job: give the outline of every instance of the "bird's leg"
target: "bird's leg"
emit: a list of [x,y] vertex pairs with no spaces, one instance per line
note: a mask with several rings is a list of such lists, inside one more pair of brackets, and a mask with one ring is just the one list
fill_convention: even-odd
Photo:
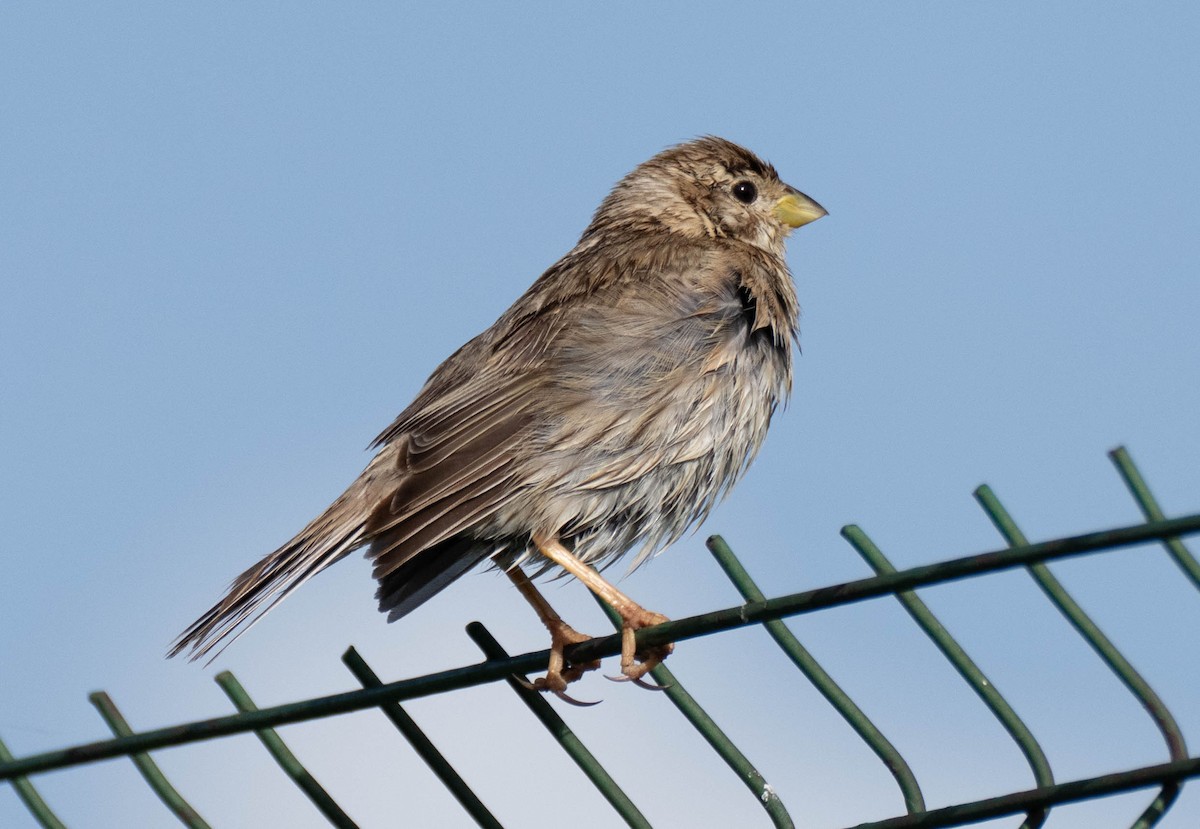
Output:
[[638,651],[635,636],[637,630],[668,621],[667,617],[643,608],[603,578],[597,570],[568,551],[556,537],[534,534],[533,541],[541,553],[578,579],[620,616],[622,640],[621,669],[624,678],[643,685],[642,677],[663,661],[673,650],[674,644],[668,643]]
[[533,608],[551,635],[551,651],[546,675],[528,684],[535,690],[551,692],[568,702],[575,704],[585,704],[571,698],[564,693],[569,683],[578,680],[587,671],[596,669],[601,665],[599,660],[577,664],[567,664],[564,654],[565,646],[588,641],[593,637],[578,632],[565,622],[536,588],[519,566],[512,566],[505,571],[513,583]]

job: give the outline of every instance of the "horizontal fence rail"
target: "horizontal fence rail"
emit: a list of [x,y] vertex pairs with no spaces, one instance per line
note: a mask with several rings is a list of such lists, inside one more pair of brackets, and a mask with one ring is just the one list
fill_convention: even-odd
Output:
[[[990,488],[982,485],[974,494],[1009,547],[897,571],[860,527],[846,526],[842,535],[875,572],[874,576],[767,599],[725,541],[714,535],[708,548],[745,603],[638,630],[638,647],[650,647],[759,624],[878,758],[894,779],[908,814],[861,825],[860,829],[928,829],[961,825],[1009,815],[1024,815],[1021,829],[1038,829],[1054,806],[1151,787],[1160,789],[1131,827],[1148,829],[1163,819],[1187,781],[1200,776],[1200,758],[1188,754],[1183,734],[1166,705],[1047,568],[1049,562],[1159,541],[1191,584],[1200,591],[1200,565],[1180,539],[1200,531],[1200,513],[1166,518],[1126,450],[1120,447],[1109,454],[1146,520],[1142,523],[1035,543],[1027,540]],[[377,707],[386,715],[478,826],[492,828],[503,826],[401,706],[404,701],[505,680],[627,826],[651,825],[609,772],[564,723],[548,700],[522,682],[523,675],[545,669],[550,651],[544,650],[510,656],[483,625],[473,621],[467,631],[486,656],[482,662],[392,682],[383,682],[353,648],[342,659],[363,687],[351,691],[258,709],[233,675],[226,671],[215,677],[239,713],[140,732],[132,730],[107,694],[96,692],[90,697],[117,737],[16,758],[0,740],[0,779],[9,781],[39,826],[66,829],[28,779],[33,775],[116,757],[129,757],[170,811],[186,826],[209,826],[156,767],[149,751],[252,731],[330,825],[353,828],[357,825],[305,768],[274,729],[283,726]],[[996,687],[916,593],[916,589],[1023,567],[1049,600],[1152,718],[1165,740],[1168,762],[1058,783],[1037,740]],[[781,620],[889,595],[898,601],[1003,727],[1027,761],[1034,789],[928,810],[916,776],[902,755]],[[661,664],[651,674],[666,696],[746,786],[773,827],[795,826],[777,791],[667,667]],[[621,653],[620,635],[615,634],[568,647],[568,660],[581,663]]]

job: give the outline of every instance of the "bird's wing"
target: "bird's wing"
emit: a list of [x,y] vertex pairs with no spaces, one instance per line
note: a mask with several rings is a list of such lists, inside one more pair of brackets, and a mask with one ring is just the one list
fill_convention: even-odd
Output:
[[[550,423],[561,414],[562,395],[556,395],[564,345],[573,322],[592,303],[604,301],[575,258],[569,255],[552,268],[488,330],[462,347],[436,370],[411,404],[373,443],[393,456],[396,485],[390,498],[379,504],[366,526],[376,579],[399,578],[398,570],[424,552],[482,523],[521,487],[530,484],[531,434],[553,432]],[[611,256],[589,256],[590,267],[620,268]],[[596,279],[606,282],[603,272]]]
[[379,504],[366,524],[366,534],[374,540],[369,555],[374,563],[374,578],[382,579],[422,552],[473,527],[493,513],[520,482],[515,479],[515,462],[524,436],[537,419],[530,399],[538,383],[536,373],[523,377],[484,372],[435,398],[425,407],[409,410],[406,422],[396,427],[385,451],[393,456],[396,485],[390,496]]

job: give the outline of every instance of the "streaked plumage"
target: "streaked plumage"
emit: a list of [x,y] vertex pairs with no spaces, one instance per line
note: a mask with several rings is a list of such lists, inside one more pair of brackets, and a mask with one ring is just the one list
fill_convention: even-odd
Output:
[[[824,214],[819,206],[779,180],[773,168],[732,143],[710,136],[668,149],[636,168],[604,200],[576,247],[547,271],[493,325],[439,365],[415,399],[374,442],[378,454],[345,493],[294,538],[237,578],[227,595],[182,634],[171,652],[201,656],[239,632],[318,571],[363,545],[374,564],[380,607],[392,621],[408,613],[475,565],[489,560],[539,571],[550,565],[531,540],[536,535],[557,539],[581,561],[602,567],[634,549],[635,565],[695,524],[742,473],[762,442],[773,412],[790,391],[792,342],[797,336],[798,302],[782,251],[789,230]],[[748,203],[746,182],[756,191]]]

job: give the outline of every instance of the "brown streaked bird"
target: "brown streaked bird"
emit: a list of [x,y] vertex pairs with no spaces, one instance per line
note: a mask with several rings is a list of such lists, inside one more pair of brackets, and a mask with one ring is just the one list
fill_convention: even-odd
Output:
[[380,609],[394,622],[485,561],[503,568],[551,633],[549,671],[533,687],[558,693],[597,663],[568,664],[563,648],[588,639],[561,620],[527,576],[558,568],[576,576],[622,619],[622,677],[638,681],[671,652],[670,645],[638,651],[634,632],[666,618],[639,606],[603,578],[598,570],[633,550],[635,567],[700,521],[745,470],[763,440],[773,413],[790,392],[793,342],[798,334],[798,302],[783,250],[789,231],[826,215],[822,206],[780,180],[774,168],[747,150],[721,138],[705,137],[667,149],[629,172],[604,200],[576,246],[539,278],[496,322],[438,366],[415,399],[372,444],[378,453],[348,489],[296,536],[236,578],[227,595],[184,631],[169,652],[198,658],[239,635],[309,578],[361,546],[373,563]]

